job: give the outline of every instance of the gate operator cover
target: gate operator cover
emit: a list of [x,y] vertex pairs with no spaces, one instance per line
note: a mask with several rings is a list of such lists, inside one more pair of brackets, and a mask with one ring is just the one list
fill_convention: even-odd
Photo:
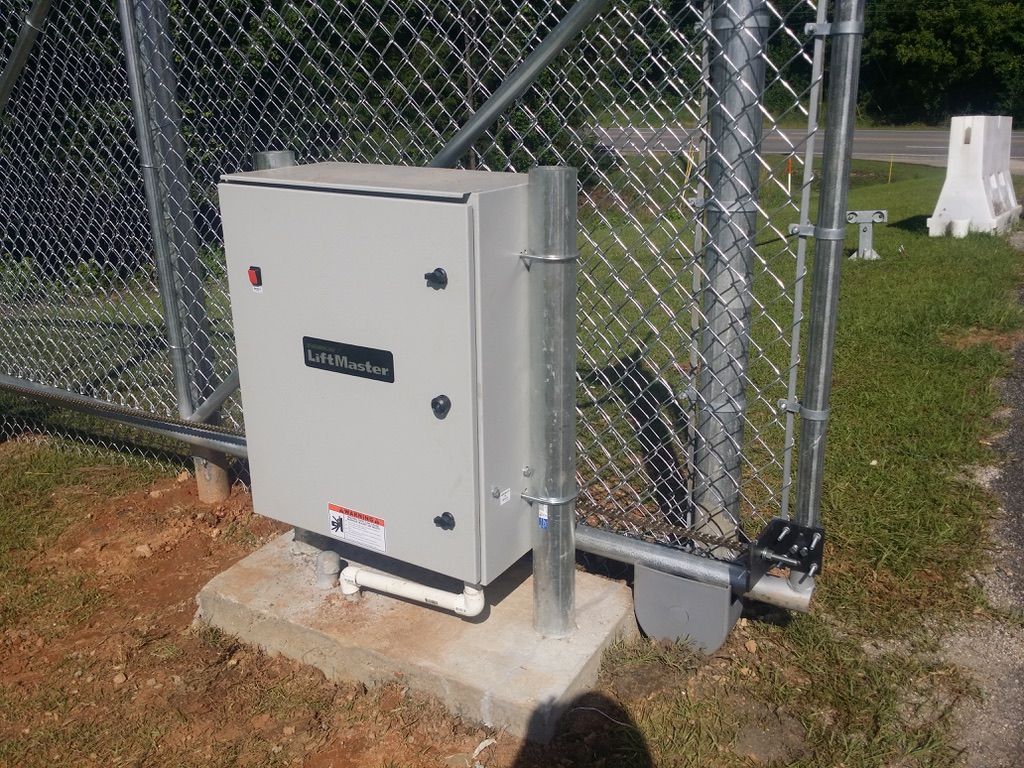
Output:
[[531,547],[530,510],[520,496],[526,487],[527,439],[527,272],[520,257],[526,250],[527,175],[334,163],[324,163],[225,176],[219,188],[255,510],[260,514],[473,584],[488,584]]

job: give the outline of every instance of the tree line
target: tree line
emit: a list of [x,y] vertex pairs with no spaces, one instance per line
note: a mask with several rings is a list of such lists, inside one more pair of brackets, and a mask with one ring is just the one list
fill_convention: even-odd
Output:
[[1024,128],[1024,0],[868,0],[860,92],[861,115],[883,123],[912,123],[940,124],[955,114],[1004,114],[1013,116],[1018,127]]

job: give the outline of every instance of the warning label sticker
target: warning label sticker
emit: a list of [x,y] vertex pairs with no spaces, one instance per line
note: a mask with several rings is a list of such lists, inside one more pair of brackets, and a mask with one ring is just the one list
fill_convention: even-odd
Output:
[[330,531],[331,535],[354,545],[384,553],[386,549],[386,532],[384,520],[334,504],[328,504]]

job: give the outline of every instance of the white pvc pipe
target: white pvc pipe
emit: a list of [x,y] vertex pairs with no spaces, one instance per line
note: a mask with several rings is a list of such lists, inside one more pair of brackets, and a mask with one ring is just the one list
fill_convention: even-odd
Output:
[[477,616],[482,612],[485,605],[483,589],[466,584],[463,593],[451,593],[397,577],[355,566],[348,566],[341,571],[341,591],[347,596],[358,594],[361,588],[368,588],[372,590],[405,598],[450,611],[469,618]]

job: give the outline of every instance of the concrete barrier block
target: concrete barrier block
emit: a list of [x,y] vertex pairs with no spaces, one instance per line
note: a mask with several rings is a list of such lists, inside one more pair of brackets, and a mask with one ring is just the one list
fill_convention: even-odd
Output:
[[946,178],[932,217],[926,220],[930,236],[944,236],[952,229],[954,236],[963,237],[967,232],[1002,232],[1012,227],[1022,212],[1015,195],[1009,168],[1012,118],[1007,116],[961,116],[952,118]]

